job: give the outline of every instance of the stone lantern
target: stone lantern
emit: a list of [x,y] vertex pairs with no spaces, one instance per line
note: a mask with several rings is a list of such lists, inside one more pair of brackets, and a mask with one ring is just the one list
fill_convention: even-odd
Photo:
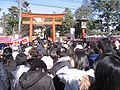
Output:
[[80,28],[82,35],[82,39],[84,40],[85,35],[85,31],[87,27],[87,20],[88,22],[87,18],[82,18],[84,17],[81,18],[76,20],[78,23],[79,21],[80,27]]

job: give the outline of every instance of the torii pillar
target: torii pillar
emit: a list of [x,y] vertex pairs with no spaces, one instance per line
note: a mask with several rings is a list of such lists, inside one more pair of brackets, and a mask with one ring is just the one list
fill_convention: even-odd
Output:
[[52,32],[53,30],[52,35],[52,41],[55,42],[56,40],[56,36],[55,23],[55,18],[52,18]]
[[29,38],[29,42],[32,42],[33,30],[33,18],[31,16],[30,21],[30,25]]
[[[23,12],[22,17],[26,17],[30,18],[30,21],[22,21],[22,24],[30,24],[30,28],[29,37],[29,42],[32,42],[33,28],[33,24],[44,24],[42,25],[46,24],[50,24],[51,25],[52,23],[52,33],[53,31],[52,36],[52,41],[55,42],[56,40],[56,33],[55,26],[56,24],[60,24],[63,23],[59,21],[59,22],[54,21],[57,19],[55,18],[63,18],[64,16],[64,14],[42,14],[28,13],[24,13]],[[40,22],[37,22],[33,21],[33,18],[43,18],[41,19],[49,18],[53,20],[49,22],[42,21]]]

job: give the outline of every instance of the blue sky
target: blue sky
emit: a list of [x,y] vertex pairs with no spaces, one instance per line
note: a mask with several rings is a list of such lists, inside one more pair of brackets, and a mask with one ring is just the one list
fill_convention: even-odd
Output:
[[[44,14],[49,13],[54,13],[52,12],[61,13],[63,12],[65,7],[66,7],[70,8],[73,13],[74,13],[75,10],[82,5],[83,1],[84,0],[26,0],[30,3],[31,3],[29,6],[31,11],[34,13],[46,13]],[[0,8],[2,8],[2,12],[0,12],[1,15],[3,11],[6,13],[8,12],[8,8],[12,6],[13,5],[18,6],[17,2],[15,1],[17,0],[0,0]]]

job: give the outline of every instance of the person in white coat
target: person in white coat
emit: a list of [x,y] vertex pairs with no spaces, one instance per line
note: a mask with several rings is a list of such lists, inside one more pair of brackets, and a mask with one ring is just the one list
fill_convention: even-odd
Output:
[[83,79],[83,76],[88,75],[92,76],[93,78],[94,76],[94,70],[87,71],[87,72],[83,70],[79,70],[74,68],[71,68],[70,60],[72,59],[68,56],[67,57],[67,52],[65,48],[60,48],[63,50],[60,50],[59,54],[58,52],[59,57],[57,62],[55,62],[52,68],[52,73],[55,77],[56,74],[60,80],[65,84],[65,86],[64,90],[78,90],[78,81]]
[[23,54],[25,53],[21,53],[17,55],[15,60],[17,64],[17,66],[16,70],[12,72],[15,78],[14,81],[14,88],[16,84],[17,85],[20,77],[23,73],[28,71],[30,68],[27,64],[26,61],[27,63],[26,59],[27,61],[27,55]]

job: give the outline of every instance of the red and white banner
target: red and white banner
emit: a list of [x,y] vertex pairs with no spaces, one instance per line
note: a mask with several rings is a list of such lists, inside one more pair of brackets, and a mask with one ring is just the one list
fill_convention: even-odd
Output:
[[[26,37],[21,38],[17,39],[14,39],[10,37],[0,37],[0,43],[4,43],[14,45],[19,45],[20,43],[25,44],[29,42],[29,37],[28,36]],[[34,35],[32,40],[35,40],[36,38]]]
[[25,38],[18,38],[20,39],[13,40],[12,44],[15,45],[19,45],[20,43],[25,44],[28,42],[29,42],[29,38],[27,37],[23,37]]

